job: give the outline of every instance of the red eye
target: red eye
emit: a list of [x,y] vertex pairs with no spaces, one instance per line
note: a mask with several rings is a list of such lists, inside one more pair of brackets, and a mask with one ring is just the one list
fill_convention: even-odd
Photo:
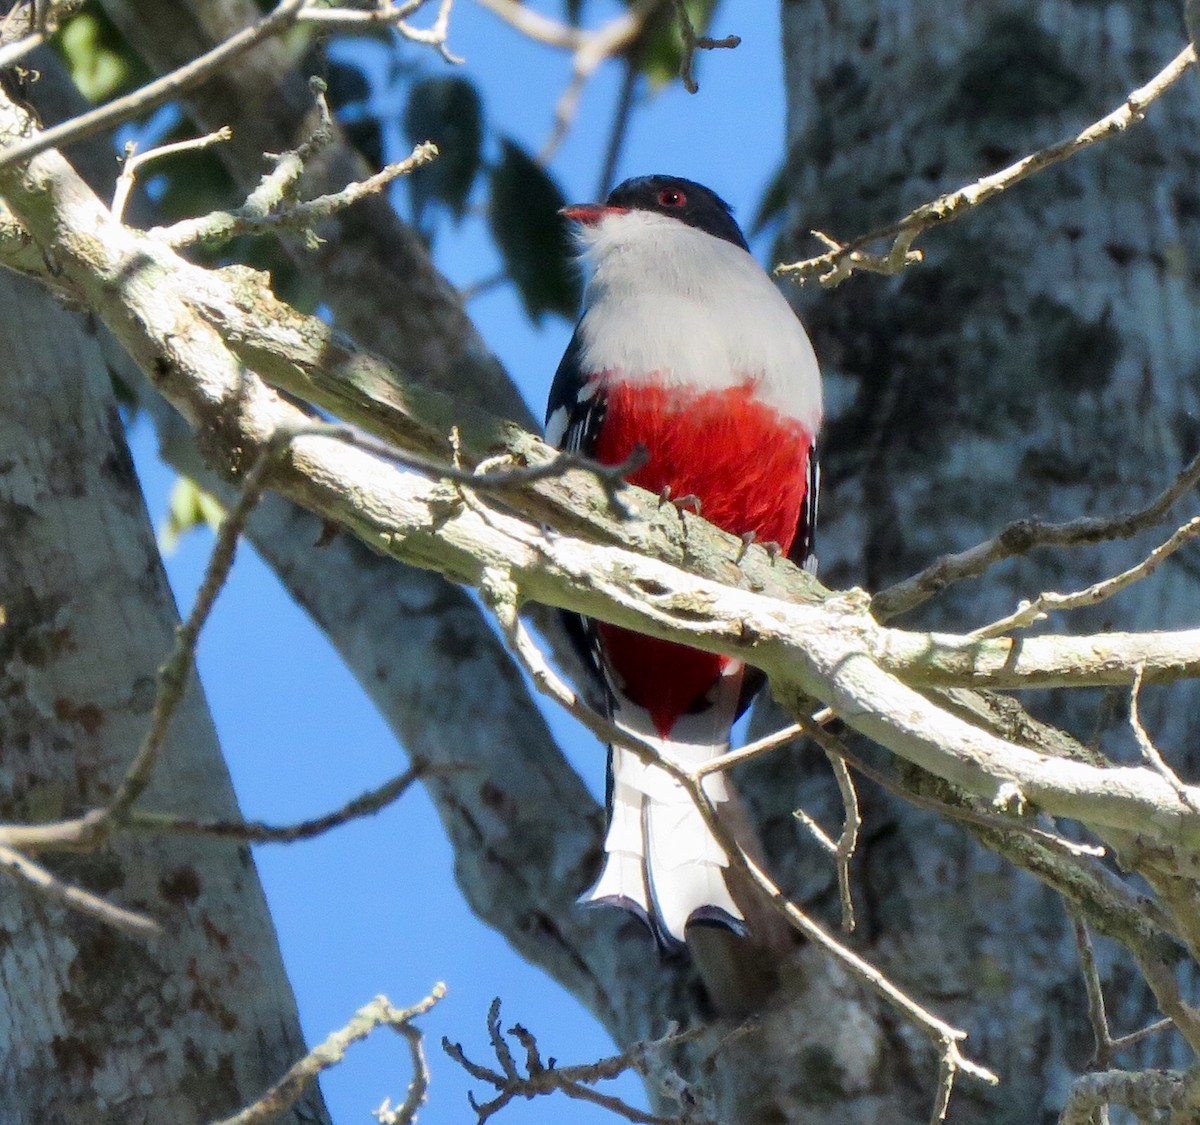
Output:
[[660,206],[670,208],[680,208],[686,205],[687,200],[684,193],[675,189],[664,189],[657,194],[657,201]]

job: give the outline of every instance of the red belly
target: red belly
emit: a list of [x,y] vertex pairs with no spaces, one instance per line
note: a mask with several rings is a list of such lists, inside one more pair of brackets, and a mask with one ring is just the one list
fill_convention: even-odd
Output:
[[[760,542],[776,542],[787,554],[796,535],[807,486],[807,461],[812,437],[799,424],[755,400],[752,385],[688,396],[658,385],[615,385],[606,386],[607,412],[593,456],[604,464],[620,464],[640,445],[650,454],[648,462],[629,476],[630,481],[658,494],[667,487],[676,500],[692,494],[700,499],[704,518],[738,536],[752,531]],[[666,736],[681,715],[699,705],[729,659],[602,624],[598,628],[607,656],[630,699],[649,711],[661,735]]]

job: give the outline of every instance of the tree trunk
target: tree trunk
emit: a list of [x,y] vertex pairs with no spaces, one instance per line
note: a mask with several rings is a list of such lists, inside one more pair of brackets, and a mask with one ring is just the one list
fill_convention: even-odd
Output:
[[[85,1122],[200,1124],[258,1098],[304,1051],[297,1016],[249,849],[232,843],[124,837],[94,854],[38,856],[56,875],[160,921],[164,932],[157,940],[141,941],[58,906],[24,884],[6,884],[0,893],[0,1088],[3,1125]],[[78,814],[110,798],[148,728],[157,668],[171,649],[177,617],[127,450],[107,369],[84,317],[65,313],[45,291],[10,273],[0,274],[0,347],[5,355],[0,433],[0,613],[1,819],[10,822],[40,822]],[[145,807],[194,818],[237,819],[238,810],[202,693],[193,681],[178,710]],[[285,1120],[298,1123],[327,1120],[315,1087]]]
[[[892,279],[860,274],[830,292],[812,285],[796,295],[825,370],[831,412],[823,443],[824,482],[818,548],[825,583],[879,590],[947,552],[973,546],[1016,518],[1116,514],[1149,500],[1198,449],[1195,374],[1200,367],[1198,232],[1196,86],[1190,75],[1129,134],[1037,177],[919,242],[927,260]],[[993,2],[971,5],[913,0],[887,5],[835,0],[783,6],[789,106],[789,224],[778,257],[789,262],[820,252],[810,228],[844,240],[898,218],[912,207],[999,168],[1101,117],[1166,64],[1184,43],[1179,5]],[[871,795],[856,870],[863,917],[858,939],[877,961],[971,1031],[970,1049],[1002,1077],[995,1092],[961,1082],[950,1117],[958,1123],[1053,1121],[1071,1077],[1086,1066],[1092,1043],[1069,922],[1056,897],[929,814]],[[1042,590],[1074,590],[1128,567],[1169,534],[1171,526],[1125,543],[1031,555],[953,589],[901,623],[966,630],[995,619]],[[1193,619],[1198,576],[1186,553],[1121,598],[1071,616],[1071,631],[1176,627]],[[1028,698],[1036,712],[1120,758],[1133,754],[1125,694],[1076,693]],[[1193,686],[1146,691],[1141,716],[1158,745],[1186,777],[1196,701]],[[1110,1015],[1118,1033],[1135,1029],[1154,1011],[1127,960],[1101,948]],[[1122,1060],[1146,1066],[1177,1065],[1187,1056],[1176,1037],[1163,1035]],[[838,806],[822,767],[800,767],[806,778],[799,803],[819,814]],[[830,898],[831,874],[815,855],[795,886],[808,898]],[[756,778],[763,801],[797,763],[777,762]],[[825,1121],[853,1120],[848,1111],[831,1107]]]

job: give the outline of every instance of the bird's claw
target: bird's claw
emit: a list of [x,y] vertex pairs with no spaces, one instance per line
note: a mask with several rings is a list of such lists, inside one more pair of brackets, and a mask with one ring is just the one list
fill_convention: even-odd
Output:
[[698,495],[690,493],[677,498],[673,498],[671,486],[667,485],[662,488],[659,494],[659,507],[670,502],[679,512],[688,507],[698,516],[702,514],[702,501]]
[[759,541],[756,532],[749,531],[740,535],[742,546],[736,560],[739,564],[744,558],[750,546],[757,542],[767,553],[773,562],[783,554],[782,546],[776,541]]

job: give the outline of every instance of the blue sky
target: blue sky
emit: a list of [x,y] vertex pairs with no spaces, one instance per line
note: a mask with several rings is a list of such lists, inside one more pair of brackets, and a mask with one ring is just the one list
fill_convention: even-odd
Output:
[[[401,1006],[419,999],[440,979],[450,994],[423,1022],[433,1075],[430,1102],[419,1118],[427,1125],[473,1122],[465,1091],[487,1096],[439,1047],[443,1034],[463,1043],[469,1056],[490,1064],[484,1021],[492,997],[501,996],[505,1023],[520,1022],[537,1034],[543,1052],[565,1063],[590,1061],[614,1051],[605,1033],[574,999],[523,961],[469,913],[454,883],[450,851],[429,801],[415,790],[381,815],[297,846],[259,848],[255,852],[308,1038],[314,1044],[379,992]],[[332,649],[248,547],[243,549],[199,647],[200,672],[246,817],[284,823],[325,812],[399,771],[404,755]],[[738,0],[719,9],[712,33],[741,35],[742,46],[699,59],[700,93],[691,97],[676,84],[642,105],[634,116],[617,177],[668,171],[712,185],[748,224],[784,149],[784,116],[778,9],[766,0]],[[450,44],[482,91],[489,124],[536,151],[548,135],[554,103],[570,75],[568,56],[529,43],[469,0],[460,0],[452,15]],[[539,331],[528,324],[511,289],[503,285],[472,301],[470,313],[539,416],[552,373],[571,332],[568,322],[548,316]],[[398,1037],[379,1033],[328,1074],[322,1085],[336,1123],[366,1122],[386,1095],[401,1101],[409,1079],[407,1051]],[[570,200],[591,200],[608,134],[619,72],[608,66],[589,85],[575,126],[551,167]],[[438,239],[436,260],[452,281],[463,287],[496,273],[499,262],[479,220],[469,220],[459,234]],[[556,1096],[505,1108],[496,1120],[514,1125],[568,1121],[585,1125],[617,1120],[602,1110]],[[161,525],[174,475],[157,461],[153,434],[144,420],[133,428],[132,443],[153,518]],[[189,607],[212,542],[207,530],[189,534],[165,562],[179,603]],[[604,750],[561,715],[550,716],[562,744],[594,792],[602,791]],[[605,1087],[642,1104],[640,1083],[628,1077]],[[584,21],[593,26],[619,10],[606,2],[586,8]],[[412,47],[408,56],[432,74],[446,65]]]

